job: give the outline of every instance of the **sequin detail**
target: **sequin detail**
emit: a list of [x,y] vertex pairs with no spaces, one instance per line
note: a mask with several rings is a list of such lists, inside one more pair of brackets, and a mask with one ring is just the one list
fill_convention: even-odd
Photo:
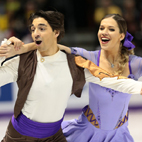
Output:
[[[99,124],[97,120],[90,107],[88,105],[84,107],[83,110],[84,115],[86,116],[89,122],[97,128],[100,128]],[[123,118],[121,121],[120,120],[118,124],[115,128],[115,129],[119,128],[121,126],[126,122],[128,121],[128,111],[127,113]]]
[[121,126],[126,122],[128,121],[128,111],[127,113],[119,123],[117,126],[117,127],[114,128],[116,129]]
[[101,123],[100,112],[99,102],[97,102],[98,109],[97,112],[97,119],[100,127],[101,127]]
[[86,106],[84,110],[83,109],[84,114],[87,118],[89,122],[97,128],[100,128],[97,120],[95,116],[89,106]]
[[102,87],[104,89],[111,95],[112,99],[112,102],[114,97],[119,91],[114,90],[110,88]]

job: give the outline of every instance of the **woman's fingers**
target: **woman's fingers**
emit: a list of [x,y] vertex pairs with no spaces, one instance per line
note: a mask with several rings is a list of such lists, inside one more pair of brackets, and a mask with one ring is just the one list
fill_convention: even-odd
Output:
[[11,41],[14,46],[15,50],[18,51],[24,43],[19,39],[15,37],[12,37],[7,40]]
[[142,87],[141,90],[140,94],[142,95]]

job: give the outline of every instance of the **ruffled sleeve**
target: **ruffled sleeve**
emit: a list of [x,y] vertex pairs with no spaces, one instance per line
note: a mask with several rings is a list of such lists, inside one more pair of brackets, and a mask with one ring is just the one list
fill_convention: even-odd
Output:
[[79,55],[87,59],[92,61],[92,62],[96,63],[96,53],[97,55],[98,51],[87,51],[86,49],[75,47],[71,47],[71,54]]
[[135,80],[139,80],[140,77],[142,81],[142,58],[134,55],[133,55],[131,56],[130,57],[130,65],[131,71],[134,76],[134,78]]

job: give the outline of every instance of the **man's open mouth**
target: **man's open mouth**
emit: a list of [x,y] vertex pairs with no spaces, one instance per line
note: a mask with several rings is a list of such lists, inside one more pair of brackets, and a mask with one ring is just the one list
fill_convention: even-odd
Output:
[[35,41],[37,45],[41,44],[42,41]]

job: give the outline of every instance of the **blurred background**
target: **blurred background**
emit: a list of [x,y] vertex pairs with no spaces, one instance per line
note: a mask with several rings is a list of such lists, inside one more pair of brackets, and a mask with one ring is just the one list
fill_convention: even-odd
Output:
[[[28,30],[28,18],[30,13],[34,12],[38,10],[57,10],[65,15],[65,37],[59,43],[72,47],[80,47],[84,48],[88,50],[95,50],[99,49],[99,45],[97,37],[97,34],[100,21],[104,15],[112,13],[117,13],[123,16],[126,21],[128,26],[128,30],[134,37],[133,43],[136,45],[135,54],[142,57],[142,0],[81,0],[0,0],[0,40],[1,42],[4,38],[8,38],[12,36],[15,36],[20,39],[25,43],[28,43],[32,41],[30,34]],[[14,103],[16,98],[17,92],[17,85],[14,83],[3,86],[0,89],[0,141],[4,135],[9,119],[13,112]],[[129,123],[130,131],[136,142],[142,142],[142,135],[139,133],[142,132],[142,96],[138,95],[133,95],[130,102],[130,119]],[[81,108],[88,104],[88,84],[86,84],[84,88],[83,94],[81,98],[77,98],[73,96],[70,97],[66,111],[65,119],[77,118],[80,112],[81,112]]]
[[123,16],[126,21],[128,26],[128,30],[134,37],[133,41],[137,48],[135,52],[138,54],[141,54],[140,49],[141,51],[142,43],[142,0],[86,0],[0,0],[0,42],[5,37],[16,36],[22,40],[26,43],[32,40],[29,34],[28,27],[27,22],[28,24],[28,18],[31,13],[41,9],[43,10],[56,9],[65,15],[65,26],[66,34],[64,38],[62,39],[61,43],[70,46],[77,46],[85,48],[89,50],[96,50],[99,45],[98,40],[96,35],[97,35],[98,28],[100,21],[104,15],[112,13],[117,13]]

